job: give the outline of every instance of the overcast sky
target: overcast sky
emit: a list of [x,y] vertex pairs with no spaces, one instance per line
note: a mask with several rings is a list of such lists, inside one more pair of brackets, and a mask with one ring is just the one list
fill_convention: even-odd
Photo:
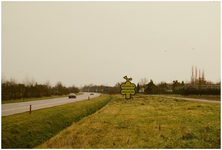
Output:
[[53,85],[60,80],[66,86],[79,86],[92,83],[98,85],[102,84],[112,86],[119,82],[126,81],[122,78],[126,75],[133,78],[132,82],[136,84],[142,78],[152,79],[156,83],[163,81],[169,83],[175,80],[189,82],[190,80],[192,66],[197,66],[198,69],[204,70],[206,79],[215,82],[220,82],[220,59],[221,55],[220,38],[220,1],[212,2],[152,2],[148,1],[144,2],[2,2],[2,74],[6,79],[15,78],[18,82],[22,82],[25,77],[33,78],[39,83],[43,84],[48,80]]

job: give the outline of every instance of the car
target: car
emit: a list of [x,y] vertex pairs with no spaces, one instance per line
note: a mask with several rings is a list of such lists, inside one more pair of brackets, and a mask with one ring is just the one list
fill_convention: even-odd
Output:
[[68,97],[71,98],[76,98],[76,97],[75,93],[70,93]]
[[90,95],[94,95],[94,93],[90,93]]

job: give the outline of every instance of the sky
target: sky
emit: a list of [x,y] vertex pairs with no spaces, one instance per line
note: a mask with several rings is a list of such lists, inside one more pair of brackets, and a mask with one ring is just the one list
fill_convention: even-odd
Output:
[[44,2],[25,1],[21,2],[11,1],[4,1],[1,3],[2,9],[2,21],[1,69],[2,77],[8,79],[13,78],[22,83],[25,78],[34,79],[38,84],[43,84],[48,80],[52,86],[59,81],[66,86],[70,86],[74,85],[78,87],[90,84],[113,86],[118,82],[125,82],[124,76],[126,75],[134,80],[130,81],[136,84],[143,78],[152,79],[156,84],[163,81],[171,84],[174,80],[190,82],[192,66],[196,67],[205,73],[205,79],[214,82],[219,82],[221,79],[221,67],[220,26],[221,2],[193,1],[185,2],[179,1],[165,2],[139,1],[141,2],[129,1],[100,1],[94,2],[90,1]]

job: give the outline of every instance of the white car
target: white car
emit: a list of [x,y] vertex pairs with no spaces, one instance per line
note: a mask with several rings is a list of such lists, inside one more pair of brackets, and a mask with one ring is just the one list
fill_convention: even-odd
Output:
[[69,98],[76,98],[76,97],[75,93],[70,93],[69,96]]

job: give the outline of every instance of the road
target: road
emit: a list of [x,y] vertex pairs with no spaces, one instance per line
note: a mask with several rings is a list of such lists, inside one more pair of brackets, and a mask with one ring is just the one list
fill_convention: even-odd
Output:
[[179,99],[187,100],[196,101],[204,102],[213,103],[222,103],[219,101],[212,100],[200,99],[190,98],[176,97],[167,96],[159,95],[153,95],[151,96],[156,96],[165,97]]
[[32,101],[24,102],[14,103],[6,104],[2,104],[2,116],[6,116],[15,114],[25,112],[30,110],[30,106],[31,104],[31,109],[34,110],[50,107],[56,106],[69,103],[75,102],[88,99],[88,97],[92,98],[100,96],[100,94],[98,93],[94,93],[94,95],[90,95],[90,93],[86,93],[85,91],[85,93],[81,95],[77,95],[77,96],[78,97],[69,99],[67,95],[67,97],[51,99],[43,100]]

